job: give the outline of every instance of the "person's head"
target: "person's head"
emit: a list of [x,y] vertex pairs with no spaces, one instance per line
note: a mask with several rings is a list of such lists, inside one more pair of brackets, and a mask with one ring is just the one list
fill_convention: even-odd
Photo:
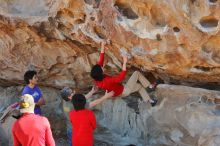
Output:
[[21,113],[34,113],[35,104],[33,96],[29,94],[24,94],[26,95],[21,96],[19,104],[21,106],[19,108]]
[[33,70],[28,70],[30,71],[26,71],[24,75],[24,80],[26,84],[35,84],[33,85],[37,84],[38,79],[37,76],[37,72]]
[[74,95],[74,91],[71,91],[73,90],[68,87],[64,87],[61,91],[60,94],[63,100],[68,101],[70,101],[71,100],[73,95]]
[[72,96],[72,103],[74,107],[74,108],[76,111],[84,109],[86,104],[86,99],[84,95],[80,94],[76,94]]
[[103,70],[101,66],[97,64],[93,66],[90,74],[93,79],[97,81],[102,81],[104,77]]

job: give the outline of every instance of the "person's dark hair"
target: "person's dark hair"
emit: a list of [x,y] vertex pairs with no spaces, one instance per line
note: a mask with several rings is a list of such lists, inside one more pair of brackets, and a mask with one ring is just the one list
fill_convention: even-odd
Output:
[[71,89],[68,87],[64,87],[60,92],[60,94],[63,100],[67,101],[71,101],[70,100],[68,97],[72,94],[72,89]]
[[74,107],[74,108],[76,111],[81,110],[85,108],[86,100],[85,96],[81,94],[76,94],[72,96],[72,103]]
[[97,64],[93,66],[90,74],[93,79],[97,81],[102,81],[104,77],[103,71],[101,66]]
[[37,72],[33,70],[28,70],[30,71],[26,71],[24,75],[24,80],[26,84],[29,84],[30,83],[29,80],[33,79],[34,75],[37,75]]

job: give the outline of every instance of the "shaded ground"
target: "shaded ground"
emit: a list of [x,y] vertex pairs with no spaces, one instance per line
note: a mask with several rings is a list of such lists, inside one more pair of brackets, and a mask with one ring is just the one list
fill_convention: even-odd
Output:
[[[68,144],[65,138],[60,138],[56,139],[55,143],[56,141],[56,146],[68,146]],[[95,146],[113,146],[113,144],[110,144],[106,142],[99,140],[95,140]]]
[[57,146],[68,146],[68,144],[66,140],[67,139],[61,138],[57,138],[59,139],[55,139],[56,145]]

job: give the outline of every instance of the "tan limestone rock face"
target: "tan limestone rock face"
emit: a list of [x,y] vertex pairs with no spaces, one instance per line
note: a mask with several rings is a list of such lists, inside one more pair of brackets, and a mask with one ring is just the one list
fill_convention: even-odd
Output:
[[[66,39],[62,40],[53,38],[54,31],[46,23],[42,23],[38,26],[31,27],[24,22],[18,22],[14,25],[8,26],[7,20],[2,20],[0,23],[1,30],[0,31],[0,66],[1,72],[0,83],[5,86],[10,85],[23,83],[23,75],[26,70],[30,69],[34,69],[38,71],[40,78],[40,82],[45,86],[62,87],[60,86],[84,87],[88,85],[88,81],[90,81],[89,73],[91,69],[91,66],[97,62],[99,54],[97,52],[93,47],[88,45],[84,45],[78,42]],[[44,26],[51,30],[51,32],[43,30],[37,29]],[[114,69],[116,66],[112,63]],[[110,59],[109,63],[113,62],[112,61]]]
[[[13,83],[22,83],[24,71],[28,69],[33,68],[39,71],[40,76],[46,85],[58,87],[66,85],[80,87],[87,84],[90,80],[89,73],[92,65],[97,61],[98,57],[97,51],[100,46],[99,43],[104,40],[110,40],[107,53],[110,62],[109,67],[114,66],[115,68],[107,71],[117,71],[120,66],[120,51],[123,47],[130,55],[129,65],[137,67],[145,71],[150,71],[159,76],[167,82],[178,81],[182,82],[199,83],[219,82],[219,72],[220,58],[219,53],[220,31],[220,2],[212,0],[182,0],[178,1],[174,0],[163,1],[127,0],[67,0],[63,1],[59,0],[39,0],[38,2],[31,0],[27,2],[23,0],[11,1],[0,0],[0,70],[0,83],[9,85]],[[79,83],[82,79],[87,81]],[[95,52],[96,57],[92,56]]]

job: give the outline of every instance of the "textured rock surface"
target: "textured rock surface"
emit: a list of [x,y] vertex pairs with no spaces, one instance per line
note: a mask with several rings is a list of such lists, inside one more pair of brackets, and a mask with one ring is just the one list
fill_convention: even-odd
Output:
[[[159,98],[159,104],[153,108],[148,104],[144,103],[138,96],[138,94],[134,94],[126,98],[114,100],[110,100],[94,108],[99,126],[96,131],[95,137],[97,146],[104,145],[113,146],[111,145],[119,146],[123,146],[131,144],[139,146],[170,146],[174,145],[187,146],[219,146],[220,144],[219,140],[220,136],[219,130],[220,122],[220,92],[183,86],[168,85],[160,85],[154,94]],[[42,88],[48,105],[43,108],[44,115],[48,117],[52,126],[53,134],[56,139],[57,144],[62,146],[66,145],[66,141],[64,120],[62,116],[62,112],[59,105],[60,103],[59,96],[56,90],[49,88]],[[19,95],[19,91],[20,87],[9,88],[0,89],[2,93],[13,93],[15,96]],[[9,98],[7,102],[9,105],[15,98],[9,94],[5,94],[5,97],[1,93],[1,97]],[[2,130],[0,133],[0,139],[2,140],[6,139],[1,135]]]
[[160,100],[159,105],[153,108],[140,101],[134,96],[121,100],[109,101],[103,104],[98,109],[97,113],[100,124],[105,127],[109,127],[109,131],[107,130],[100,129],[96,137],[101,140],[120,146],[128,145],[130,144],[148,146],[171,146],[175,145],[184,146],[216,146],[220,145],[219,139],[220,113],[219,106],[220,92],[213,91],[196,88],[192,88],[184,86],[180,86],[160,85],[155,94]]
[[[65,128],[65,120],[63,115],[62,110],[60,106],[61,102],[59,94],[59,91],[52,88],[46,87],[42,87],[43,94],[47,104],[42,108],[43,115],[47,117],[49,120],[53,131],[53,135],[58,143],[59,143],[60,137],[65,137],[66,133]],[[18,101],[19,101],[19,97],[21,96],[22,87],[20,86],[16,86],[14,87],[2,88],[1,86],[0,91],[0,116],[1,116],[5,108],[9,105]],[[9,130],[12,124],[12,122],[10,125],[10,121],[15,121],[10,119],[2,126],[2,123],[0,123],[0,145],[8,145],[8,141],[7,136],[10,135]],[[6,130],[6,132],[2,130],[2,127],[5,127],[4,130]],[[3,144],[3,142],[7,143],[7,144]]]
[[[37,0],[28,0],[0,0],[0,87],[0,111],[9,104],[17,100],[22,88],[24,72],[28,69],[37,69],[40,79],[39,84],[43,86],[48,104],[44,108],[47,117],[51,120],[55,136],[65,134],[62,113],[59,107],[60,102],[57,90],[49,87],[59,88],[65,86],[77,87],[82,90],[87,89],[92,83],[89,73],[92,65],[96,63],[99,55],[99,43],[103,40],[110,40],[106,56],[106,71],[111,74],[119,71],[121,63],[120,50],[126,50],[132,57],[129,61],[129,70],[133,66],[143,71],[149,71],[161,78],[167,83],[172,83],[196,85],[208,84],[219,84],[220,48],[220,1],[216,0],[103,0]],[[219,106],[207,99],[207,97],[211,99],[218,98],[220,92],[213,92],[205,90],[184,87],[166,86],[161,86],[155,94],[162,99],[159,106],[152,108],[134,98],[106,102],[103,106],[97,107],[97,114],[100,126],[96,136],[98,145],[120,145],[131,144],[156,146],[160,145],[203,146],[219,146]],[[18,85],[18,87],[9,87]]]
[[174,1],[176,0],[159,1],[151,0],[147,1],[141,0],[137,1],[131,0],[76,0],[72,1],[68,0],[63,1],[59,0],[40,0],[37,2],[31,0],[27,2],[23,0],[9,1],[1,0],[0,3],[0,58],[1,80],[2,85],[10,85],[14,83],[21,83],[23,72],[29,68],[34,68],[39,71],[46,84],[53,86],[61,86],[65,85],[78,86],[82,86],[85,84],[76,82],[84,78],[88,79],[88,73],[92,64],[97,60],[97,56],[96,52],[100,42],[104,39],[110,39],[111,43],[109,46],[108,55],[113,62],[110,66],[113,65],[120,66],[120,47],[126,50],[133,56],[130,61],[130,65],[135,66],[145,71],[151,71],[157,74],[167,82],[174,82],[205,83],[209,82],[214,83],[219,82],[219,50],[220,34],[219,30],[220,6],[220,1],[204,0],[186,0]]

